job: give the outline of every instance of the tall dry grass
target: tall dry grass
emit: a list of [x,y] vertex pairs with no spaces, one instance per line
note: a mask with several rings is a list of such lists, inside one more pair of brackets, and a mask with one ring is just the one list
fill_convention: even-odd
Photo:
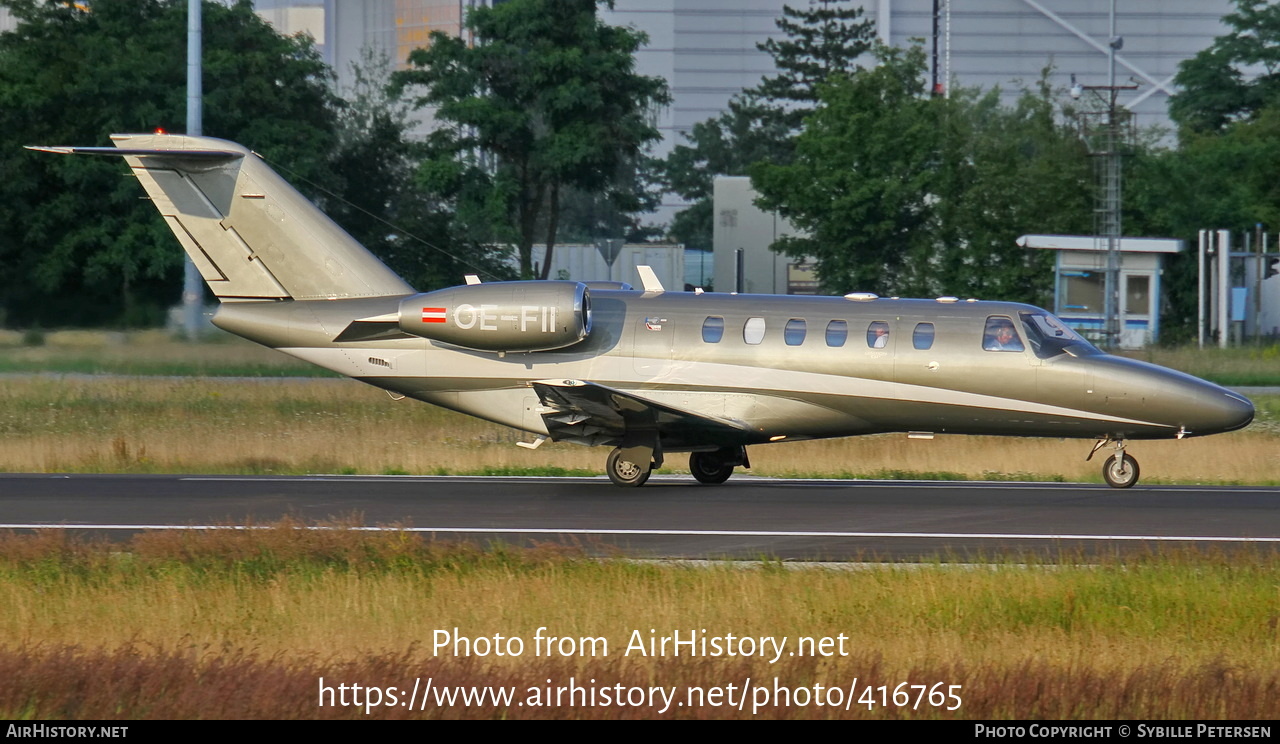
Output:
[[[792,705],[756,711],[763,717],[1170,718],[1274,718],[1280,689],[1279,607],[1274,580],[1280,558],[1272,552],[1221,554],[1167,551],[1084,566],[1068,555],[1060,565],[1010,562],[986,566],[883,566],[847,571],[787,571],[776,565],[695,567],[592,560],[563,548],[477,550],[468,546],[440,547],[412,535],[299,530],[288,524],[271,531],[149,534],[122,546],[47,535],[0,537],[0,716],[41,718],[194,717],[365,717],[363,709],[318,707],[317,679],[406,688],[418,677],[449,685],[509,685],[521,689],[595,680],[602,685],[722,686],[752,680],[794,687],[900,684],[961,684],[960,711]],[[651,631],[785,638],[844,636],[843,654],[772,658],[624,653],[634,630],[646,638]],[[456,706],[425,710],[375,709],[375,717],[654,717],[655,708]],[[436,631],[472,637],[521,637],[527,652],[518,658],[468,655],[432,645]],[[606,638],[609,653],[592,657],[534,655],[532,641],[541,626],[552,636]],[[736,710],[706,707],[667,714],[684,717],[747,717]]]
[[[449,659],[414,661],[392,652],[350,661],[324,661],[310,656],[290,662],[236,651],[203,663],[190,654],[127,648],[111,652],[74,648],[0,649],[0,714],[9,720],[338,719],[528,719],[535,720],[764,719],[920,719],[1046,721],[1142,720],[1157,726],[1163,721],[1274,721],[1280,673],[1273,669],[1241,669],[1215,663],[1189,669],[1167,664],[1118,672],[1060,667],[1032,660],[1010,667],[987,663],[931,662],[912,667],[905,678],[886,672],[878,652],[859,650],[834,668],[815,659],[790,660],[773,669],[739,659],[707,664],[669,659],[646,667],[603,660],[580,665],[558,659],[538,659],[519,666],[493,667]],[[881,684],[891,696],[900,683],[927,684],[933,680],[959,680],[960,709],[948,712],[944,706],[880,705]],[[404,705],[416,683],[427,680],[440,687],[485,694],[483,701]],[[566,690],[572,682],[581,689],[638,691],[640,704],[585,704],[586,692],[572,699]],[[347,691],[346,705],[322,704],[321,680],[332,691],[341,684],[362,686],[362,696]],[[832,686],[847,696],[852,685],[851,706],[814,704],[815,689],[830,702]],[[680,705],[644,702],[644,691],[664,687]],[[748,680],[754,682],[740,710],[725,693],[731,686],[742,696]],[[721,693],[718,705],[695,705],[715,689]],[[492,698],[494,689],[510,692],[510,700],[499,705]],[[372,700],[368,687],[377,686],[379,705],[352,704]],[[389,704],[384,689],[395,687],[400,705]],[[869,689],[873,705],[859,704]],[[776,697],[778,685],[789,691]]]
[[63,330],[46,332],[30,331],[25,334],[12,331],[0,331],[0,372],[44,372],[100,374],[259,376],[301,375],[337,377],[334,374],[282,353],[219,331],[196,343],[183,341],[163,331],[111,332],[79,330]]

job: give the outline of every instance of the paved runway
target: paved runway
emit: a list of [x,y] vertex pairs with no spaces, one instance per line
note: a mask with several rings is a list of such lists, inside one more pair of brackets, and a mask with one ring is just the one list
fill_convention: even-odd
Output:
[[1126,491],[1091,485],[872,481],[813,481],[737,478],[722,487],[699,486],[686,476],[656,476],[641,489],[619,489],[602,478],[541,478],[349,476],[268,477],[230,476],[0,475],[0,530],[63,526],[116,536],[164,526],[187,528],[270,523],[289,516],[310,524],[337,519],[371,527],[399,525],[443,538],[518,543],[561,541],[579,544],[594,552],[620,552],[637,557],[814,560],[912,560],[939,557],[972,560],[1011,550],[1025,552],[1151,550],[1160,545],[1280,548],[1280,488],[1139,486]]

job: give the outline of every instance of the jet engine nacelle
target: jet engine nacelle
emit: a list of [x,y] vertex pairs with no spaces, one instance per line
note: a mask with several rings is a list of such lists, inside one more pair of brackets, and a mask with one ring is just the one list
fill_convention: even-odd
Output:
[[531,282],[500,282],[455,287],[412,296],[403,300],[399,307],[399,328],[407,333],[474,350],[505,352],[547,351],[567,347],[584,339],[591,330],[590,294],[584,283],[566,281],[535,281]]

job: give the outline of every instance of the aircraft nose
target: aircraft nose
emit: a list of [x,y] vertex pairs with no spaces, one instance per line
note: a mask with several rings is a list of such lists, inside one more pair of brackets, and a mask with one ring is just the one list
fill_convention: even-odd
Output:
[[1254,418],[1255,410],[1251,401],[1239,394],[1216,385],[1205,383],[1203,388],[1196,397],[1194,411],[1185,427],[1188,432],[1196,435],[1233,431],[1247,426]]

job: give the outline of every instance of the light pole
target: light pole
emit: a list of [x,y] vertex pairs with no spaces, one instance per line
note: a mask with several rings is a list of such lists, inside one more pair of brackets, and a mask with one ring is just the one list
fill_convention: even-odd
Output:
[[[197,136],[202,135],[202,17],[201,0],[188,0],[187,91],[187,134]],[[202,279],[191,258],[187,255],[184,260],[184,279],[182,296],[184,333],[188,340],[196,340],[200,329],[200,318],[203,301],[203,286]]]

